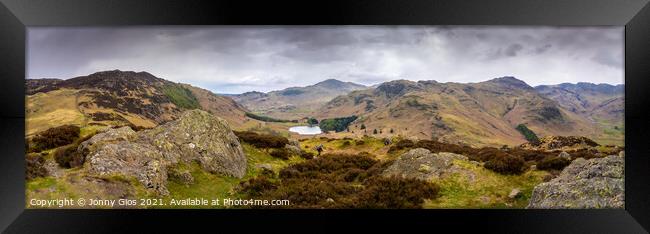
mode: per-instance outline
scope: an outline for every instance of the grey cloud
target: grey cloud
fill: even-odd
[[[623,47],[623,27],[502,27],[492,26],[272,26],[230,26],[162,27],[128,27],[66,28],[32,27],[28,29],[28,78],[53,77],[68,78],[108,69],[142,70],[170,80],[200,85],[218,92],[237,92],[252,89],[263,91],[313,84],[328,78],[333,78],[370,85],[394,79],[476,82],[504,75],[514,75],[530,84],[559,83],[570,80],[618,83],[622,80]],[[547,77],[557,77],[557,82]]]
[[[518,52],[522,50],[523,48],[524,47],[520,44],[516,43],[514,44],[512,44],[505,49],[505,54],[508,56],[516,56]]]
[[[550,48],[551,50],[552,45],[550,44],[545,44],[545,45],[537,47],[536,49],[535,47],[535,53],[537,54],[541,54],[549,50]]]
[[[596,61],[597,63],[616,68],[618,68],[622,67],[622,59],[619,57],[608,51],[600,50],[592,57],[592,60]]]

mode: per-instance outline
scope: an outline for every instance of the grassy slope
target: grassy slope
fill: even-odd
[[[426,208],[525,208],[532,193],[534,186],[542,182],[543,177],[549,172],[541,171],[528,171],[521,175],[502,175],[486,169],[481,166],[464,161],[457,160],[454,163],[466,169],[473,171],[476,175],[473,181],[468,178],[464,178],[460,176],[454,176],[444,179],[435,181],[441,188],[441,197],[434,200],[427,201],[424,206]],[[509,193],[516,188],[521,189],[522,195],[515,199],[508,198]]]
[[[168,181],[168,189],[171,195],[163,200],[195,198],[216,199],[230,198],[233,199],[241,197],[236,191],[236,187],[241,182],[257,176],[261,170],[255,166],[258,164],[270,164],[276,173],[282,168],[290,164],[299,162],[305,160],[295,156],[287,160],[276,159],[270,156],[265,150],[261,150],[244,143],[243,146],[244,152],[248,160],[247,174],[241,179],[230,177],[226,177],[213,174],[203,171],[198,164],[186,165],[180,165],[181,169],[190,171],[196,182],[191,185],[185,185],[172,180]],[[223,206],[185,206],[181,207],[175,206],[158,206],[157,208],[227,208]]]
[[[117,114],[125,118],[130,122],[139,126],[152,127],[157,124],[153,121],[137,115],[128,113],[119,113],[114,110],[94,107],[86,108],[82,108],[77,105],[84,101],[90,101],[90,97],[80,94],[80,90],[60,89],[44,93],[39,93],[32,95],[26,97],[26,135],[30,136],[38,132],[46,130],[50,128],[68,124],[76,125],[82,127],[93,127],[88,123],[97,122],[112,125],[122,125],[125,123],[118,123],[114,121],[94,121],[83,114],[88,113],[100,112]]]
[[[82,113],[77,108],[77,100],[78,92],[74,90],[64,89],[44,93],[40,93],[26,97],[26,135],[30,135],[54,127],[67,124],[82,125],[88,121]]]

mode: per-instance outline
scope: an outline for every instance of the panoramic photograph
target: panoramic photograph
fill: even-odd
[[[29,27],[27,31],[27,65],[25,85],[25,208],[32,209],[450,209],[625,209],[625,128],[624,27],[414,26],[132,26],[128,27]]]

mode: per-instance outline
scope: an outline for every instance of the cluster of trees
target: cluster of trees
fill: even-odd
[[[246,112],[245,115],[246,116],[250,118],[266,122],[291,122],[296,123],[299,121],[295,120],[286,120],[273,118],[271,117],[254,114],[255,113]]]
[[[540,142],[539,139],[536,134],[525,125],[523,124],[519,124],[516,128],[525,138],[527,141],[533,144],[537,144]]]
[[[250,131],[234,131],[235,134],[240,140],[259,148],[284,148],[289,142],[287,138],[281,136],[277,136],[268,134],[262,134]]]
[[[307,123],[310,125],[315,125],[319,124],[319,121],[317,119],[313,118],[309,117],[311,118],[308,118]]]
[[[348,117],[336,118],[328,119],[324,119],[320,121],[319,126],[320,127],[322,131],[330,131],[341,132],[347,130],[350,123],[351,123],[357,119],[357,116],[350,116]]]

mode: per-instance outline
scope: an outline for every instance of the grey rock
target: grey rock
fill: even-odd
[[[571,159],[570,153],[569,155],[567,152],[562,151],[558,156],[558,157],[563,158],[568,160],[572,160]]]
[[[300,145],[301,146],[299,141],[294,139],[290,139],[289,142],[289,144],[298,148],[299,149],[300,149]]]
[[[131,127],[126,126],[118,128],[112,128],[105,131],[97,134],[85,141],[80,144],[77,149],[78,151],[83,153],[86,155],[91,151],[95,151],[99,147],[106,144],[132,140],[135,138],[136,134],[137,133],[130,128]]]
[[[540,184],[535,187],[527,208],[555,209],[556,208],[624,208],[624,159],[615,155],[611,155],[603,158],[595,158],[587,160],[583,158],[577,158],[561,172],[559,176],[547,182]]]
[[[513,189],[512,189],[508,196],[510,199],[514,199],[520,197],[522,193],[520,189],[516,188],[515,188]]]
[[[300,155],[302,150],[298,147],[294,145],[290,144],[286,144],[285,147],[285,149],[289,150],[293,155]]]
[[[139,132],[134,132],[129,128],[121,128],[115,131],[110,130],[105,133],[98,134],[80,145],[80,150],[85,150],[87,154],[85,169],[94,174],[103,175],[116,173],[134,177],[147,188],[154,190],[161,195],[168,195],[166,185],[168,173],[167,168],[172,168],[180,162],[190,163],[198,162],[202,169],[212,173],[240,178],[244,176],[246,169],[246,159],[239,141],[225,121],[202,110],[193,110],[184,112],[178,119],[157,127]]]
[[[454,174],[460,174],[472,181],[476,174],[469,170],[458,166],[454,164],[454,160],[468,161],[467,157],[462,155],[443,152],[433,154],[429,150],[421,148],[417,148],[409,151],[400,156],[397,160],[383,172],[383,176],[396,176],[406,178],[415,178],[423,180],[429,180],[447,177]]]
[[[269,170],[273,170],[272,165],[268,164],[258,164],[257,163],[256,168]]]

